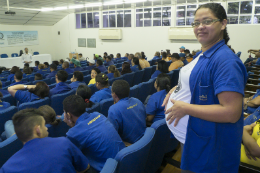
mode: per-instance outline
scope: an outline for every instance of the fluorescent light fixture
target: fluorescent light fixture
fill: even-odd
[[[27,10],[34,11],[41,11],[41,9],[25,8],[15,7],[10,7],[8,8],[12,9],[10,8],[15,9]],[[8,7],[3,7],[6,8]]]
[[[102,6],[102,3],[88,3],[90,4],[85,4],[85,7],[93,7]]]
[[[42,8],[41,11],[53,11],[55,9],[51,8]]]
[[[142,2],[146,2],[148,0],[127,0],[123,2],[126,3],[135,3]]]
[[[69,8],[65,7],[55,7],[54,9],[55,11],[62,10],[67,10]]]
[[[103,3],[104,6],[111,5],[116,5],[123,4],[122,0],[121,2],[116,1],[118,2],[107,2]]]
[[[73,6],[69,6],[69,9],[75,9],[84,8],[84,5],[77,5]]]

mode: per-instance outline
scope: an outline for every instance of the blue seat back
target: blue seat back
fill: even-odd
[[[171,65],[172,61],[167,61],[168,67]]]
[[[50,79],[49,78],[45,78],[47,79],[37,80],[32,82],[34,85],[38,82],[42,81],[46,83],[48,85],[52,84],[50,83]]]
[[[152,71],[151,74],[153,74],[156,70],[157,65],[153,65],[152,67]]]
[[[71,84],[71,80],[68,80],[64,83]]]
[[[88,70],[84,70],[86,71],[82,71],[84,77],[85,76],[86,76],[90,74],[90,71]]]
[[[50,90],[56,86],[56,83],[54,83],[49,85],[48,85]]]
[[[64,121],[61,121],[57,126],[51,125],[48,126],[48,130],[49,134],[48,137],[65,137],[66,135],[66,134],[70,128]]]
[[[142,70],[136,71],[135,73],[133,82],[132,86],[140,84],[142,81],[144,73],[144,69]]]
[[[171,82],[171,87],[173,87],[177,85],[178,83],[179,77],[179,73],[180,69],[175,69],[177,70],[173,70],[173,74]]]
[[[152,84],[151,83],[152,86],[150,94],[151,95],[157,92],[156,88],[155,90],[154,84],[157,78],[154,78],[149,80]]]
[[[111,158],[108,158],[100,173],[116,173],[117,169],[118,162],[115,160]]]
[[[121,77],[113,78],[108,80],[110,86],[112,86],[113,82],[117,80],[122,80],[123,78],[123,76],[119,76]]]
[[[12,94],[8,94],[4,96],[1,100],[9,103],[13,106],[16,106],[17,104],[16,99],[12,96],[10,95]]]
[[[8,58],[8,55],[6,54],[1,54],[1,58]]]
[[[117,63],[116,66],[116,68],[118,68],[122,67],[122,64],[124,63]]]
[[[68,76],[67,80],[69,80],[73,77],[73,73],[69,73],[71,74],[68,74]]]
[[[91,84],[87,86],[91,89],[92,95],[99,90],[97,89],[96,85],[97,84]]]
[[[71,91],[64,93],[51,96],[51,106],[55,111],[57,115],[62,115],[63,111],[63,100],[67,97],[71,95],[75,94],[76,91],[75,90],[71,90]]]
[[[11,83],[11,81],[6,81],[4,82],[5,86],[3,87],[9,86]]]
[[[100,103],[94,103],[91,108],[86,108],[86,112],[91,113],[96,112],[100,112]]]
[[[4,133],[4,125],[6,121],[11,120],[14,114],[18,111],[17,107],[13,106],[10,106],[10,107],[0,111],[0,133],[1,135],[3,131]]]
[[[122,72],[122,67],[118,68],[117,68],[120,73]]]
[[[33,52],[33,55],[39,55],[39,52]]]
[[[144,102],[146,99],[148,95],[150,95],[153,85],[153,84],[151,79],[150,81],[141,83],[140,82],[139,87],[140,89],[138,90],[142,92],[139,92],[138,97],[138,99],[144,103]]]
[[[88,76],[84,76],[83,80],[88,86],[88,84],[91,79],[91,75],[86,75]]]
[[[12,52],[11,57],[18,57],[18,54],[17,53],[13,53]]]
[[[152,68],[154,67],[148,67],[144,69],[144,73],[143,77],[142,82],[146,82],[151,78]]]
[[[49,97],[45,97],[44,99],[36,100],[38,101],[28,102],[20,104],[18,109],[20,110],[18,111],[28,108],[35,108],[37,109],[41,106],[45,105],[49,105],[50,101]]]
[[[35,77],[34,75],[30,76],[29,77],[29,81],[34,81]]]
[[[23,143],[18,139],[16,134],[14,135],[2,142],[0,142],[0,157],[1,155],[0,163],[0,167],[2,167],[7,160],[23,147]]]
[[[56,79],[57,78],[53,77],[51,78],[50,79],[50,84],[52,84],[56,83]]]
[[[110,107],[111,106],[115,103],[114,102],[113,98],[108,98],[110,99],[105,99],[100,102],[100,113],[107,117],[108,115],[108,111]]]
[[[138,98],[139,92],[139,85],[136,85],[130,88],[129,98],[130,97]]]
[[[126,80],[129,84],[130,87],[134,86],[132,85],[133,83],[134,78],[135,74],[136,73],[131,72],[133,73],[127,73],[123,75],[121,76],[123,76],[123,80]]]
[[[152,63],[154,62],[151,60],[148,61],[151,67],[152,66],[154,65]]]
[[[118,153],[115,158],[115,159],[118,163],[117,172],[120,173],[140,173],[144,172],[145,167],[148,157],[152,143],[153,138],[154,138],[155,131],[153,128],[147,127],[143,137],[139,140],[130,146],[127,147],[118,152]]]

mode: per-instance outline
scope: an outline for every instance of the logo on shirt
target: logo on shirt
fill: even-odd
[[[207,95],[203,95],[199,96],[199,99],[202,101],[207,101]]]
[[[127,109],[131,109],[137,106],[137,102],[136,104],[127,108]]]
[[[92,120],[88,122],[88,125],[92,124],[94,122],[99,118],[100,118],[100,115],[99,115],[93,119]]]
[[[179,76],[179,79],[178,84],[175,90],[174,91],[175,94],[179,92],[180,91],[182,87],[181,80],[180,81],[181,76]]]

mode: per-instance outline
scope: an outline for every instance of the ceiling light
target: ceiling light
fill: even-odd
[[[111,5],[116,5],[123,4],[122,0],[121,2],[107,2],[103,3],[104,6]]]
[[[135,3],[142,2],[146,2],[148,0],[127,0],[123,2],[126,3]]]
[[[77,5],[73,6],[69,6],[69,9],[73,9],[84,8],[84,5]]]
[[[88,3],[90,4],[85,4],[85,7],[93,7],[102,6],[102,3]]]

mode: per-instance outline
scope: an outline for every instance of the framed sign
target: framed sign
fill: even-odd
[[[90,48],[96,48],[96,39],[94,38],[88,38],[87,41],[87,47]]]
[[[86,39],[84,38],[78,38],[78,47],[86,47]]]

